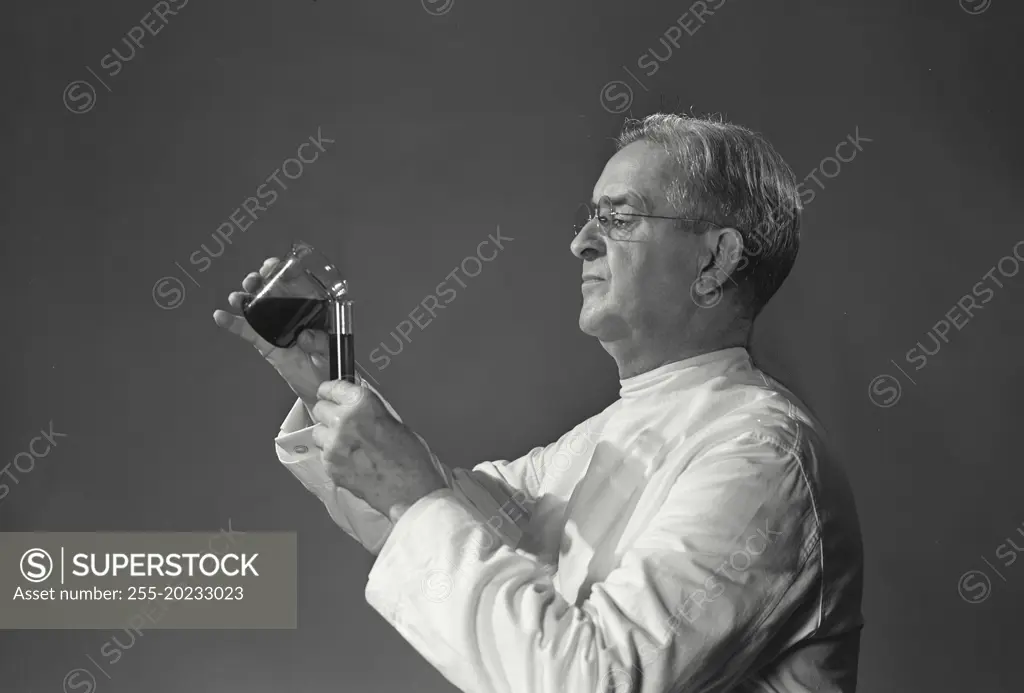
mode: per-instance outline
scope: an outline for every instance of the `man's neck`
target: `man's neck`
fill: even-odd
[[[601,342],[602,346],[616,362],[621,380],[633,377],[665,365],[703,354],[733,347],[748,347],[751,334],[751,324],[747,323],[725,333],[716,335],[682,335],[676,338],[623,340],[612,342]]]

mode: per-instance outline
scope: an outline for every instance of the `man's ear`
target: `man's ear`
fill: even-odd
[[[734,281],[731,276],[737,272],[740,264],[743,260],[743,240],[739,232],[731,228],[724,228],[710,231],[703,235],[701,251],[697,259],[697,275],[690,288],[691,298],[701,308],[710,308],[718,304],[721,299],[727,282]]]
[[[742,268],[741,264],[744,260],[744,244],[742,236],[736,229],[728,227],[707,232],[704,239],[705,245],[700,257],[700,272],[698,280],[719,286],[723,286]]]

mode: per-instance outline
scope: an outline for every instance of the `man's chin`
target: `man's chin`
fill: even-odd
[[[588,311],[585,306],[581,311],[578,321],[579,329],[585,334],[592,336],[598,336],[598,332],[601,321],[600,315],[594,315],[594,311]]]
[[[606,313],[595,311],[589,311],[585,308],[581,311],[578,323],[580,330],[585,334],[601,341],[614,341],[621,338],[628,333],[624,321]]]

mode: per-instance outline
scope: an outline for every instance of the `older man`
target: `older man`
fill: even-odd
[[[324,336],[309,334],[293,350],[276,350],[256,336],[242,319],[219,310],[216,321],[255,345],[300,396],[277,438],[279,459],[326,505],[336,523],[377,556],[366,586],[366,600],[454,685],[471,693],[747,691],[818,693],[855,691],[861,618],[862,556],[858,520],[847,480],[825,452],[821,427],[793,394],[754,365],[747,350],[754,318],[787,277],[797,255],[800,203],[793,173],[768,142],[743,127],[716,121],[658,114],[628,125],[596,185],[570,249],[582,262],[581,330],[597,338],[618,365],[621,398],[558,439],[515,460],[483,462],[471,470],[446,468],[372,387],[325,381]],[[277,262],[271,259],[228,299],[237,310]]]

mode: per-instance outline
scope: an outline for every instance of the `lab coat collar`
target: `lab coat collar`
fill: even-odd
[[[669,363],[632,377],[620,380],[620,397],[624,399],[647,396],[681,390],[697,386],[745,361],[750,362],[750,356],[745,347],[732,347],[701,354],[678,361]]]

